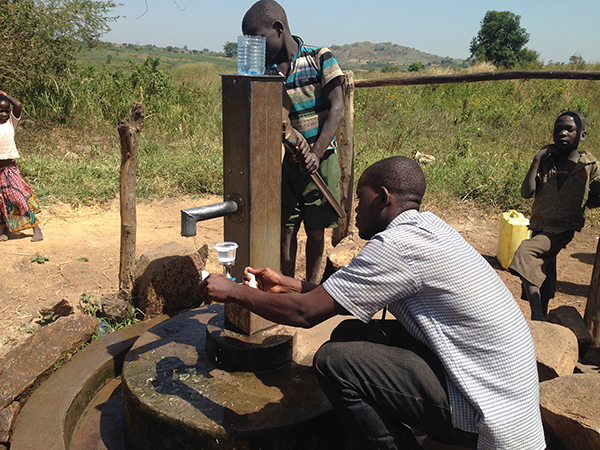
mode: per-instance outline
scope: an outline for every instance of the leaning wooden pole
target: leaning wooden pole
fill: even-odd
[[[584,317],[585,324],[592,337],[592,346],[596,347],[600,347],[600,241],[599,243],[596,252],[593,270]]]
[[[118,128],[121,146],[120,195],[121,237],[120,249],[119,294],[124,298],[130,300],[132,288],[132,273],[135,262],[136,244],[136,228],[137,224],[136,209],[136,175],[138,152],[139,135],[142,129],[144,116],[143,105],[139,103],[132,103],[129,118],[121,123]]]
[[[345,237],[349,234],[349,228],[352,216],[354,192],[354,132],[353,128],[354,118],[354,101],[355,85],[353,71],[344,71],[345,77],[343,86],[344,94],[344,111],[342,123],[337,136],[340,166],[341,170],[340,189],[341,196],[340,200],[340,204],[346,213],[346,217],[339,220],[338,227],[333,230],[332,237],[332,245],[336,245]]]

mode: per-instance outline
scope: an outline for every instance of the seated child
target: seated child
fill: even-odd
[[[580,231],[584,224],[584,213],[586,206],[591,208],[600,206],[600,166],[597,159],[592,155],[578,150],[579,143],[586,138],[585,119],[580,113],[568,111],[562,114],[555,121],[553,133],[553,144],[543,147],[535,156],[522,184],[521,193],[522,197],[527,199],[535,195],[529,227],[532,231],[532,238],[523,241],[517,250],[509,268],[512,273],[521,277],[522,283],[522,298],[530,302],[532,320],[544,320],[548,310],[548,303],[555,293],[556,275],[556,256],[573,238],[575,231]]]

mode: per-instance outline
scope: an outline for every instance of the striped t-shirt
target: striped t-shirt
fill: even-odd
[[[14,138],[15,132],[19,119],[14,116],[12,112],[11,112],[7,121],[0,125],[0,160],[14,159],[19,158],[19,154],[17,150]]]
[[[318,139],[323,124],[329,112],[327,103],[322,93],[324,87],[333,80],[344,75],[332,53],[328,48],[305,46],[299,37],[293,36],[299,46],[290,66],[289,76],[284,84],[292,105],[289,116],[292,127],[301,133],[309,144],[313,145]],[[328,148],[336,148],[335,138]],[[276,65],[269,68],[276,71]]]
[[[363,322],[368,322],[375,314],[386,306],[410,333],[434,352],[446,370],[453,426],[479,435],[477,448],[488,450],[543,450],[545,446],[539,404],[539,385],[535,351],[529,328],[513,296],[487,261],[452,228],[432,213],[408,210],[396,217],[384,231],[374,236],[352,262],[327,279],[322,286],[340,305]]]

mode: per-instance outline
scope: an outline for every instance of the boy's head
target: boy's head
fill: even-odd
[[[7,122],[10,116],[10,114],[12,110],[12,105],[11,103],[6,96],[0,94],[0,124]]]
[[[356,223],[359,230],[359,236],[363,239],[369,239],[386,228],[389,224],[399,213],[411,209],[419,210],[426,188],[426,181],[420,165],[412,159],[402,156],[396,156],[381,160],[368,167],[360,177],[357,188],[357,194],[359,202],[356,208]],[[384,209],[383,203],[387,194],[393,198],[394,207]]]
[[[273,64],[282,50],[286,38],[291,36],[288,25],[286,14],[284,10],[278,3],[273,0],[258,0],[246,13],[242,21],[242,34],[252,36],[264,36],[266,39],[266,61],[267,65]]]
[[[560,115],[555,122],[553,132],[553,140],[556,147],[562,151],[571,151],[577,149],[580,142],[585,140],[586,134],[585,128],[586,126],[586,121],[584,116],[577,112],[569,111]]]

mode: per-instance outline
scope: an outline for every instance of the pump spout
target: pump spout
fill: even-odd
[[[196,235],[196,225],[198,221],[201,221],[224,216],[236,213],[238,210],[238,205],[234,200],[203,206],[181,210],[181,235],[185,237],[191,237]]]

